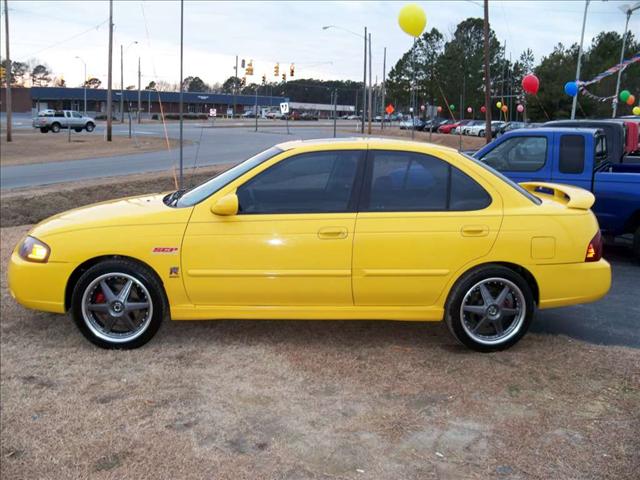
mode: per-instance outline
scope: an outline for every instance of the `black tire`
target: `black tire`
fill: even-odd
[[[82,132],[82,128],[74,128],[74,131],[78,133]]]
[[[478,137],[483,137],[485,133],[485,131],[484,130],[480,130],[478,133]]]
[[[535,301],[533,293],[527,281],[518,273],[508,268],[493,264],[489,264],[472,270],[463,275],[454,285],[450,292],[445,309],[445,321],[453,336],[461,343],[469,348],[483,353],[504,350],[509,348],[518,342],[526,333],[533,319],[535,311]],[[501,279],[506,280],[518,287],[524,298],[525,309],[523,317],[519,325],[501,341],[490,344],[483,343],[470,336],[463,324],[461,308],[466,295],[480,282],[488,279]]]
[[[48,133],[49,129],[45,127],[41,127],[40,130],[41,133],[46,133],[44,134]]]
[[[85,127],[85,130],[90,133],[91,132],[95,129],[95,125],[91,122],[88,122]]]
[[[132,349],[137,348],[145,344],[156,334],[169,310],[168,305],[162,284],[154,272],[147,267],[133,261],[122,259],[114,259],[101,262],[88,269],[78,280],[73,289],[71,301],[71,311],[75,324],[86,338],[97,346],[107,349]],[[97,336],[89,325],[84,316],[82,303],[85,292],[95,280],[106,274],[122,274],[130,276],[142,283],[147,290],[152,312],[150,320],[145,320],[146,326],[141,334],[128,341],[113,341]]]
[[[50,130],[54,133],[59,133],[61,128],[61,125],[58,123],[53,123],[50,128]]]
[[[640,261],[640,225],[636,230],[634,234],[633,241],[633,253],[636,259]]]

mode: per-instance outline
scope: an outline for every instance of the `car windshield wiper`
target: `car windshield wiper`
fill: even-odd
[[[179,199],[187,190],[188,189],[179,189],[169,194],[163,199],[165,204],[169,206],[176,206]]]

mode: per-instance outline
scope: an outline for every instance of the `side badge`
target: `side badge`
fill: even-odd
[[[171,278],[175,278],[179,277],[179,267],[175,266],[169,268],[169,275]]]

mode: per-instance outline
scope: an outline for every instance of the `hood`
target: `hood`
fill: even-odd
[[[79,230],[120,226],[131,226],[184,223],[188,221],[193,207],[181,208],[168,207],[162,200],[165,194],[148,195],[126,198],[99,203],[71,210],[58,214],[43,221],[34,227],[30,234],[38,238]]]

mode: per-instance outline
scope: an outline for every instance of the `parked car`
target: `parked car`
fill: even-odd
[[[351,114],[346,117],[347,120],[359,120],[362,118],[359,115]]]
[[[84,130],[91,133],[95,128],[95,120],[91,117],[85,116],[76,111],[70,110],[43,110],[34,118],[32,123],[33,127],[38,129],[43,133],[52,132],[57,133],[62,129],[72,128],[75,132],[80,132]]]
[[[256,118],[256,113],[252,110],[246,110],[241,116],[241,118],[247,119],[252,118]]]
[[[421,130],[424,126],[424,121],[418,118],[419,117],[415,117],[412,119],[410,118],[401,122],[400,121],[399,128],[402,130],[407,129],[411,130],[412,128],[416,130]]]
[[[386,139],[342,139],[338,148],[333,139],[282,143],[259,154],[190,190],[128,198],[78,208],[38,223],[19,241],[8,262],[8,288],[13,298],[28,308],[71,315],[81,333],[90,341],[103,348],[137,348],[155,336],[165,316],[177,320],[216,319],[354,319],[445,321],[454,337],[472,349],[484,352],[507,349],[524,336],[537,310],[594,301],[608,293],[612,270],[603,258],[597,219],[589,210],[594,196],[581,188],[533,182],[522,188],[482,163],[442,146]],[[553,189],[553,195],[535,190],[539,187]]]
[[[447,134],[451,134],[454,129],[460,125],[460,123],[461,122],[452,120],[448,122],[450,123],[446,123],[438,127],[437,131],[439,132],[437,133]]]
[[[463,134],[468,135],[481,137],[485,137],[486,127],[486,120],[478,120],[470,123],[463,129]],[[506,122],[498,121],[491,121],[491,127],[492,137],[495,137],[500,128]]]
[[[516,130],[522,128],[526,127],[525,126],[524,122],[511,121],[513,122],[509,122],[503,123],[498,130],[495,135],[496,137],[502,135],[507,132],[509,131]]]
[[[473,120],[466,119],[464,120],[460,120],[457,125],[454,129],[449,132],[452,134],[464,134],[464,130],[472,121]]]
[[[316,121],[317,121],[319,117],[316,113],[310,112],[304,112],[300,114],[299,120]]]
[[[439,127],[452,123],[452,121],[447,119],[439,118],[435,118],[430,122],[429,126],[424,128],[423,130],[427,131],[436,132],[438,131]]]
[[[640,165],[620,163],[619,159],[608,151],[607,136],[603,130],[590,128],[542,127],[535,129],[521,129],[508,132],[476,152],[474,156],[517,182],[554,182],[581,187],[592,192],[595,196],[594,211],[604,234],[614,236],[629,234],[633,236],[634,254],[640,258]]]

